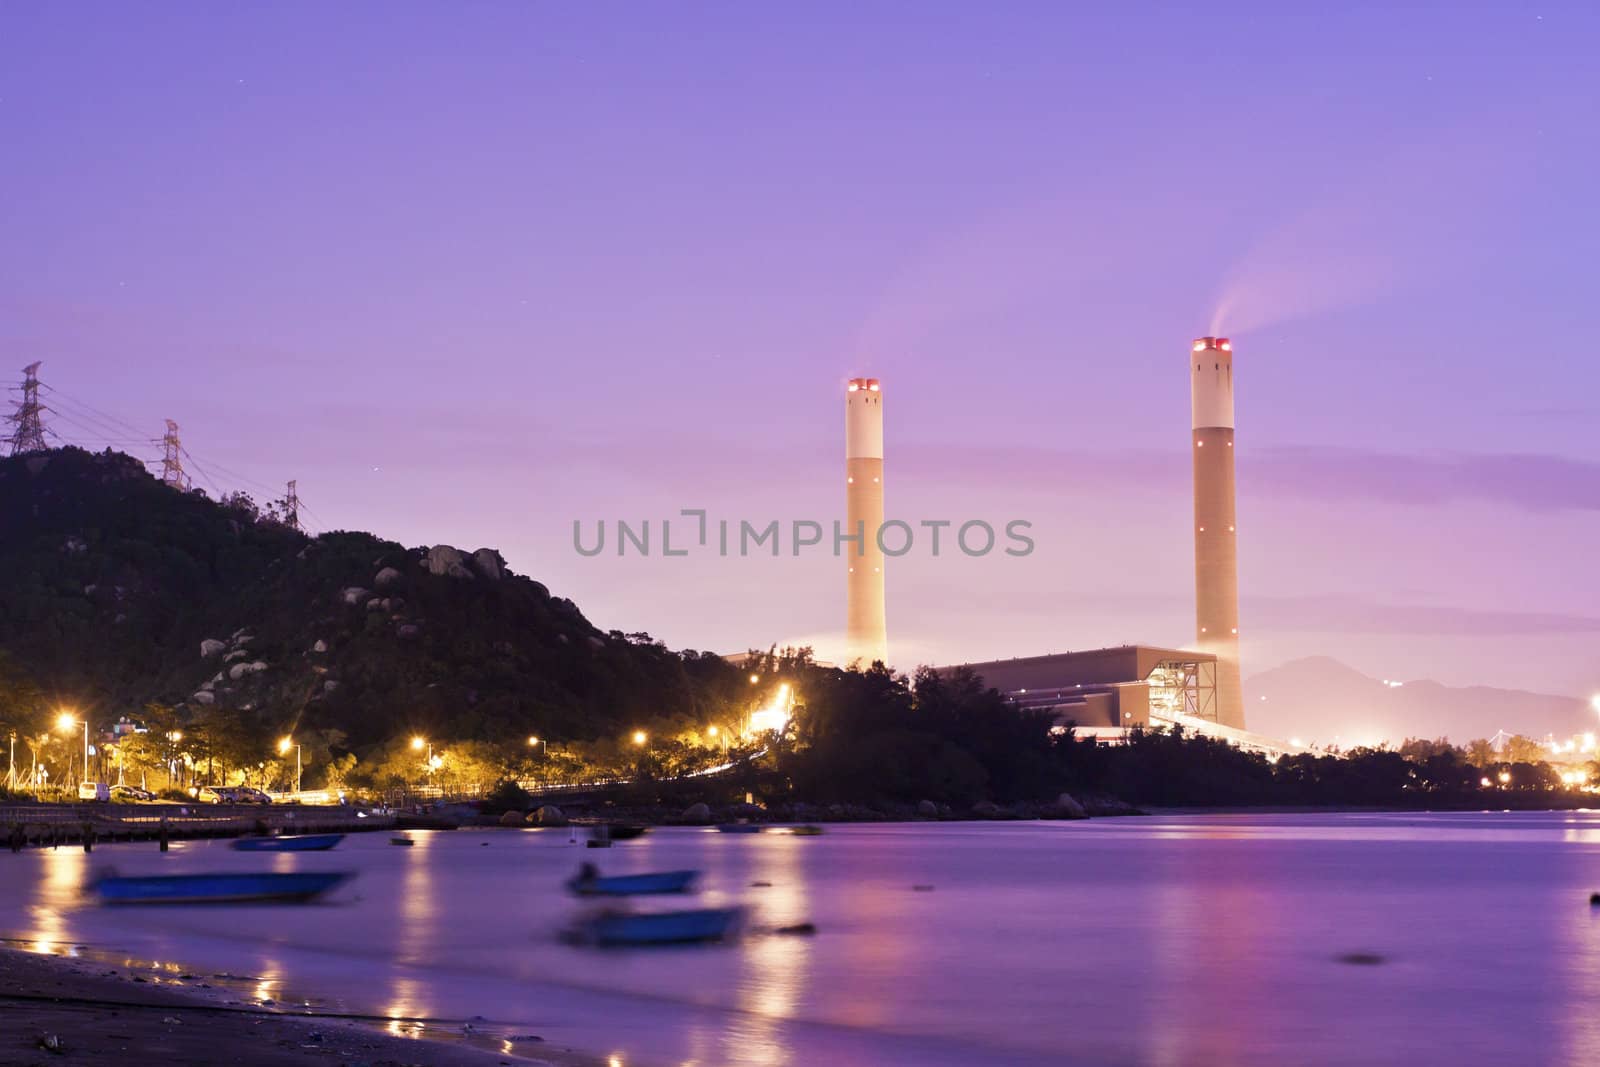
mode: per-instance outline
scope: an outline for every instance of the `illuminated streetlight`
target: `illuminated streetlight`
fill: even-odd
[[[411,739],[410,746],[413,750],[421,750],[428,744],[423,737],[415,736]]]
[[[296,762],[295,793],[299,794],[301,790],[302,764],[301,757],[301,746],[289,737],[285,737],[279,742],[278,749],[280,755],[286,755],[291,745],[296,753]]]
[[[84,755],[81,781],[89,781],[89,726],[86,718],[80,721],[68,711],[63,711],[58,716],[56,726],[63,732],[69,732],[74,728],[81,725],[83,732]]]
[[[548,744],[546,740],[534,735],[528,737],[527,742],[530,747],[543,746],[543,754],[548,757]]]
[[[643,730],[638,730],[633,733],[632,738],[633,745],[640,746],[645,745],[648,739],[648,735]]]
[[[710,737],[714,739],[719,736],[719,728],[713,725],[714,726],[709,727],[707,732]]]
[[[1499,773],[1498,778],[1499,782],[1503,785],[1508,784],[1511,780],[1511,774],[1507,771],[1503,771]]]
[[[749,677],[749,683],[754,685],[759,683],[759,674],[751,674]]]

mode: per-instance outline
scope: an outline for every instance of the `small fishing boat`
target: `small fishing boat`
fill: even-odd
[[[744,921],[744,909],[737,907],[649,913],[607,912],[583,920],[572,933],[573,940],[607,947],[681,944],[722,940],[735,935]]]
[[[740,833],[745,834],[762,832],[763,828],[761,824],[749,823],[734,823],[730,824],[720,824],[715,827],[721,833]]]
[[[395,835],[390,838],[390,844],[394,846],[407,847],[413,847],[415,844],[415,840],[405,835]]]
[[[817,836],[824,833],[823,827],[809,824],[792,827],[789,831],[790,834],[796,836]]]
[[[565,884],[570,891],[581,896],[624,896],[681,893],[688,891],[700,872],[693,870],[680,870],[620,876],[601,876],[592,864],[585,863],[578,874]]]
[[[334,848],[344,839],[345,834],[321,834],[314,835],[243,838],[235,840],[232,844],[234,850],[249,852],[281,852],[324,851]]]
[[[623,841],[637,839],[648,832],[648,827],[640,825],[626,824],[609,824],[609,838],[614,841]]]
[[[125,877],[110,875],[99,878],[90,887],[106,905],[152,905],[262,903],[302,903],[311,901],[352,877],[351,872],[259,872]]]

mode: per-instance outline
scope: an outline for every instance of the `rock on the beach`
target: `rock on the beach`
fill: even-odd
[[[919,802],[917,806],[917,813],[919,817],[930,818],[935,818],[939,815],[937,805],[931,801],[926,799]]]
[[[200,654],[204,659],[222,652],[228,647],[223,641],[212,639],[204,639],[200,645]]]
[[[710,822],[711,815],[709,806],[702,802],[696,802],[684,810],[682,817],[684,821],[696,824],[705,824]]]
[[[1001,814],[1001,810],[998,805],[991,801],[981,801],[972,806],[972,814],[981,818],[993,818],[997,817]]]
[[[566,824],[567,820],[563,812],[559,807],[552,805],[545,805],[540,807],[529,816],[529,820],[543,826],[561,826]]]
[[[1082,805],[1069,793],[1061,793],[1056,800],[1054,807],[1054,813],[1058,818],[1077,819],[1088,818],[1087,813]]]
[[[521,826],[524,822],[524,818],[521,812],[513,810],[508,810],[502,814],[499,820],[499,824],[503,827]]]

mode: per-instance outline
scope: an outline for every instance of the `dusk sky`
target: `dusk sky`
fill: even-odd
[[[843,518],[843,383],[857,374],[884,380],[887,512],[903,519],[1031,520],[1037,550],[1027,558],[910,555],[888,568],[890,645],[897,667],[1141,642],[1186,645],[1194,638],[1187,358],[1191,338],[1216,331],[1235,340],[1244,673],[1323,653],[1375,676],[1512,686],[1579,695],[1600,690],[1600,301],[1596,297],[1600,9],[1593,5],[1255,5],[887,4],[65,5],[10,1],[0,7],[0,380],[39,359],[62,439],[154,457],[164,417],[179,421],[200,485],[257,490],[296,477],[317,529],[363,528],[411,545],[492,546],[607,629],[646,630],[674,646],[729,651],[799,640],[835,654],[843,625],[844,565],[825,552],[783,558],[580,558],[572,523],[666,518],[693,507],[736,522]]]

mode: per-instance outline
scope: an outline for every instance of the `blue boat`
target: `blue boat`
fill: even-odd
[[[732,824],[720,824],[716,826],[717,830],[723,833],[760,833],[763,829],[762,824],[748,823],[734,823]]]
[[[91,887],[105,905],[151,905],[261,903],[304,903],[315,899],[351,877],[351,872],[261,872],[150,876],[106,876],[95,881]]]
[[[623,912],[607,912],[581,922],[575,933],[577,940],[609,947],[667,945],[723,940],[736,934],[743,922],[743,908],[733,907],[636,914]]]
[[[324,851],[332,849],[344,839],[345,834],[322,834],[318,835],[243,838],[234,840],[232,846],[234,850],[252,852],[281,852]]]
[[[565,883],[570,891],[581,896],[624,896],[679,893],[687,892],[700,872],[693,870],[681,870],[609,877],[601,876],[591,864],[584,864],[578,875]]]

